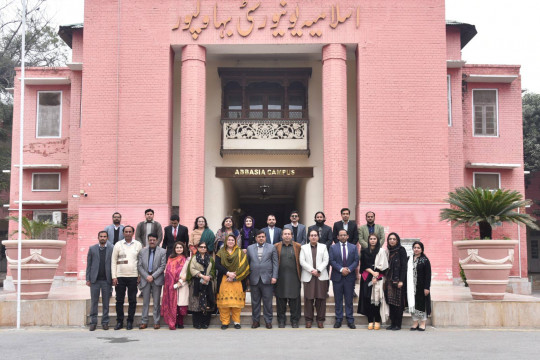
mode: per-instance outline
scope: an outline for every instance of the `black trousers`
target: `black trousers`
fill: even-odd
[[[370,303],[366,305],[366,306],[368,322],[371,323],[376,322],[380,323],[381,321],[380,310],[380,306],[376,306]]]
[[[281,324],[286,324],[286,315],[287,303],[289,304],[291,316],[291,323],[298,323],[300,319],[301,313],[301,299],[299,295],[297,298],[280,298],[276,297],[276,306],[278,322]]]
[[[193,325],[196,326],[209,325],[210,323],[211,317],[211,313],[209,312],[208,311],[206,315],[202,312],[194,312],[192,313]]]
[[[137,277],[117,277],[118,283],[116,289],[116,303],[117,323],[123,323],[124,317],[124,302],[127,288],[128,302],[129,302],[127,322],[133,323],[137,302]]]
[[[391,321],[391,325],[397,327],[401,328],[403,315],[403,308],[404,307],[400,306],[389,305],[389,316]]]

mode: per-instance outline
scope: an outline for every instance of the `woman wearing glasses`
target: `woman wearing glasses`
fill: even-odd
[[[188,309],[192,312],[193,318],[193,326],[197,329],[206,329],[209,327],[211,315],[215,308],[215,264],[213,259],[208,253],[208,245],[204,242],[200,242],[197,246],[197,252],[191,258],[189,264],[187,278],[189,282],[189,298]]]

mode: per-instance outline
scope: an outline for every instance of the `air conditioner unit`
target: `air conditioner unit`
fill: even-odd
[[[53,211],[52,214],[52,223],[58,225],[62,223],[62,212],[60,211]]]

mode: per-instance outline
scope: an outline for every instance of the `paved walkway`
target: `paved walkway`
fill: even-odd
[[[243,359],[272,360],[281,359],[308,360],[353,358],[362,359],[435,359],[439,360],[474,359],[538,359],[538,341],[540,330],[521,331],[436,329],[431,327],[424,333],[403,330],[398,332],[339,329],[255,329],[243,328],[239,330],[231,329],[224,331],[215,326],[207,330],[186,329],[173,331],[162,329],[107,331],[98,330],[91,332],[85,329],[66,329],[32,328],[24,330],[0,330],[0,347],[3,359],[163,359],[172,357],[206,359]]]

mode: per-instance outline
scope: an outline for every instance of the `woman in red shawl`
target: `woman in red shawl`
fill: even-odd
[[[161,314],[168,325],[170,330],[174,330],[177,328],[183,328],[183,320],[187,313],[187,309],[189,293],[188,285],[186,281],[186,277],[188,248],[181,242],[177,241],[174,245],[174,253],[169,257],[165,271],[165,283],[163,288],[163,292]]]

